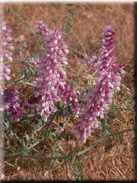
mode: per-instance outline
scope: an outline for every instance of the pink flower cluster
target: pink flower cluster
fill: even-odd
[[[0,54],[1,56],[6,58],[7,60],[12,61],[12,52],[8,50],[13,50],[14,48],[12,44],[10,42],[12,39],[11,34],[11,30],[9,29],[7,29],[5,22],[2,22],[2,27],[0,31],[1,39],[1,43],[2,49],[0,50]]]
[[[110,106],[111,105],[114,93],[120,90],[120,86],[121,80],[120,74],[123,74],[124,72],[123,68],[119,68],[120,64],[117,64],[115,59],[111,54],[114,49],[114,38],[115,32],[113,31],[111,26],[107,26],[104,30],[103,35],[103,42],[101,48],[99,52],[99,55],[97,63],[97,81],[95,87],[91,93],[87,96],[87,101],[85,106],[84,107],[84,112],[82,113],[78,122],[74,124],[74,128],[73,130],[77,135],[79,139],[79,141],[85,143],[88,135],[89,137],[91,134],[91,126],[98,126],[100,123],[97,117],[104,118],[104,114],[106,113]]]
[[[4,108],[8,115],[21,115],[25,112],[24,111],[21,107],[20,109],[19,98],[19,94],[18,90],[14,89],[7,89],[5,90],[4,91]],[[18,117],[13,117],[9,119],[12,120],[14,122],[19,122],[20,120],[20,118]]]
[[[49,29],[47,25],[42,21],[37,21],[37,24],[35,28],[36,32],[40,33],[41,34],[43,38],[48,38],[46,37],[50,35],[51,34],[52,34],[53,31]]]
[[[10,42],[12,40],[11,35],[11,30],[7,29],[5,22],[2,22],[2,24],[0,30],[0,82],[4,81],[5,79],[8,80],[11,78],[9,76],[10,72],[10,66],[5,66],[3,60],[4,62],[4,59],[11,61],[12,61],[12,52],[10,50],[14,49],[14,48]],[[0,97],[2,98],[4,94],[3,89],[3,88],[0,84]],[[4,109],[1,103],[0,107],[0,111],[3,111]]]
[[[5,109],[9,109],[9,108],[13,107],[14,109],[19,107],[19,102],[18,104],[19,98],[19,94],[18,90],[14,89],[5,89],[4,92],[4,107]]]
[[[50,31],[45,24],[41,21],[39,21],[37,26],[35,28],[39,29],[39,33],[44,37],[45,41],[43,46],[45,50],[45,53],[40,57],[39,62],[38,76],[34,82],[35,86],[35,90],[34,91],[35,97],[40,97],[39,103],[38,103],[37,107],[39,110],[42,117],[43,117],[46,121],[50,114],[51,114],[57,111],[55,104],[60,101],[64,103],[66,105],[70,105],[72,112],[77,115],[79,114],[79,107],[76,95],[71,89],[70,85],[66,82],[67,77],[63,65],[67,65],[67,62],[66,55],[69,51],[66,44],[61,38],[61,31],[58,29],[53,30],[55,31]]]

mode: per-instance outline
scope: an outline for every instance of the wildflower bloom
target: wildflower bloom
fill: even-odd
[[[4,92],[4,108],[7,109],[11,108],[12,106],[15,110],[18,106],[19,108],[19,102],[18,104],[19,98],[19,94],[18,90],[14,89],[5,89]]]
[[[10,50],[14,49],[13,45],[9,42],[12,40],[11,34],[11,30],[9,29],[7,29],[5,22],[2,22],[2,29],[0,30],[2,46],[2,50],[0,50],[0,55],[1,55],[10,61],[12,61],[12,52]]]
[[[103,118],[104,118],[104,114],[106,113],[110,106],[111,105],[114,93],[120,90],[120,85],[121,79],[120,74],[123,74],[124,72],[123,68],[119,68],[120,64],[117,64],[115,59],[111,54],[114,49],[114,38],[115,32],[113,31],[111,26],[107,26],[104,30],[103,37],[103,42],[101,48],[99,52],[99,57],[97,63],[97,80],[96,85],[92,92],[87,96],[87,101],[84,107],[84,110],[78,122],[76,123],[75,123],[73,131],[77,134],[78,137],[80,142],[86,142],[87,136],[91,136],[91,126],[97,126],[101,123],[98,121],[98,117]]]
[[[20,106],[19,101],[19,94],[18,90],[14,89],[7,89],[5,90],[4,91],[4,109],[6,110],[8,115],[21,115],[25,112],[24,111]],[[12,117],[11,120],[15,122],[19,122],[20,120],[20,118],[18,117]]]
[[[48,36],[50,36],[48,35],[52,33],[52,29],[51,31],[46,24],[42,21],[37,21],[37,24],[35,28],[36,32],[40,33],[43,37],[44,38],[46,38]]]
[[[10,50],[14,49],[14,48],[10,42],[12,40],[11,35],[11,30],[7,29],[5,22],[2,22],[2,24],[0,30],[0,47],[1,45],[0,52],[0,82],[4,81],[5,79],[8,80],[11,78],[9,77],[10,71],[10,66],[5,66],[3,61],[5,60],[3,59],[6,59],[10,61],[12,61],[12,52]],[[2,97],[4,93],[3,91],[3,87],[1,85],[0,88],[0,97]],[[4,109],[4,108],[1,103],[0,110],[1,111],[5,110]]]
[[[39,63],[38,76],[34,82],[35,86],[35,88],[34,93],[36,98],[40,96],[40,100],[38,103],[37,107],[39,110],[41,115],[46,121],[47,119],[51,113],[53,113],[57,111],[55,104],[60,101],[61,101],[65,104],[70,106],[74,114],[78,114],[78,102],[75,94],[71,89],[69,85],[66,81],[67,78],[66,73],[63,67],[63,65],[67,65],[67,63],[66,54],[69,52],[66,44],[61,38],[61,30],[57,29],[51,32],[43,22],[39,21],[37,28],[39,28],[40,33],[44,36],[45,41],[43,46],[45,50],[45,54],[44,52],[39,60]]]
[[[10,61],[12,61],[12,52],[9,50],[12,50],[14,48],[10,42],[12,40],[11,35],[11,30],[7,29],[6,26],[5,22],[2,22],[2,27],[0,31],[1,38],[0,39],[1,39],[1,43],[0,58],[0,81],[4,80],[4,79],[8,80],[10,79],[9,74],[10,74],[10,70],[9,66],[5,66],[3,62],[4,59],[6,59]]]
[[[18,107],[15,109],[11,108],[8,113],[10,116],[15,116],[13,115],[17,116],[20,116],[24,114],[24,110],[22,108]],[[19,122],[21,118],[19,117],[11,117],[10,120],[10,122]]]
[[[8,80],[10,79],[9,74],[10,74],[10,70],[9,66],[5,66],[3,62],[4,59],[6,59],[10,61],[12,61],[12,52],[9,50],[12,50],[14,48],[10,42],[12,40],[11,35],[11,30],[7,29],[6,26],[5,22],[2,22],[2,26],[0,30],[0,36],[1,36],[0,38],[1,42],[0,57],[0,81],[4,80],[4,79]]]
[[[19,94],[18,90],[14,89],[8,89],[10,88],[4,90],[4,108],[8,115],[12,116],[16,115],[14,116],[19,116],[27,113],[27,112],[30,108],[30,104],[26,103],[23,107],[20,107],[19,100]],[[14,122],[18,122],[20,121],[20,117],[12,117],[11,116],[10,121]]]
[[[2,84],[0,84],[0,112],[4,110],[3,103],[3,93],[4,95]],[[3,71],[4,63],[3,62],[3,58],[0,54],[0,82],[4,81],[3,80],[3,74],[4,76]]]

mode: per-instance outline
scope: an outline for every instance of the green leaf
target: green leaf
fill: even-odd
[[[74,4],[67,4],[67,6],[74,6]]]
[[[21,74],[21,78],[28,76],[27,75],[27,73],[25,69],[23,69]]]
[[[68,37],[68,34],[63,33],[64,36]]]
[[[32,148],[33,151],[37,153],[40,152],[34,148]]]
[[[84,176],[83,172],[81,172],[78,177],[79,180],[83,180]]]
[[[25,135],[27,142],[29,140],[29,136],[27,134]]]
[[[62,107],[59,102],[56,104],[56,108],[59,110],[63,109],[62,108]]]
[[[29,71],[29,64],[27,64],[27,68]]]
[[[20,143],[23,148],[25,148],[25,146],[26,146],[24,141],[22,140]]]
[[[106,132],[110,133],[111,131],[111,127],[106,125],[105,124],[104,130],[104,134],[108,133]]]
[[[73,19],[70,15],[66,15],[67,18],[71,21],[73,21]]]
[[[68,29],[72,27],[72,26],[70,22],[73,22],[74,10],[75,9],[71,7],[75,5],[71,4],[67,4],[66,7],[66,12],[64,24],[62,30],[66,32],[68,34],[65,34],[63,33],[64,36],[67,37],[70,35],[70,29]]]
[[[59,123],[59,124],[62,128],[64,125],[63,123]]]
[[[31,71],[31,74],[35,74],[34,67],[32,66],[30,67],[29,68],[30,73]]]
[[[63,30],[66,31],[67,34],[70,35],[70,30],[66,27],[67,28]]]
[[[61,140],[62,139],[60,135],[59,134],[55,134],[54,139],[55,137],[55,141]]]
[[[54,128],[53,127],[51,131],[54,132],[57,130]]]
[[[71,110],[70,106],[68,106],[68,111],[71,116],[73,114]]]
[[[67,10],[73,17],[74,13],[72,11],[75,9],[69,9]]]
[[[11,9],[12,8],[8,8],[9,12],[14,15],[15,15],[15,20],[16,18],[18,22],[19,20],[19,18],[22,23],[22,25],[25,25],[28,29],[29,27],[29,30],[33,33],[34,33],[31,29],[30,25],[25,21],[25,19],[20,16],[19,16],[17,12],[15,12],[13,8]]]
[[[103,118],[103,119],[99,117],[99,121],[100,120],[102,124],[105,123],[105,118]]]
[[[37,143],[39,139],[37,138],[39,137],[34,136],[34,142]]]
[[[50,131],[48,130],[43,133],[44,139],[48,138],[50,135]]]
[[[72,25],[68,22],[70,21],[66,20],[66,25],[64,26],[69,26],[71,29]]]

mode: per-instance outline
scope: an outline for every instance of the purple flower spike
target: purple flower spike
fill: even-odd
[[[10,42],[12,40],[11,35],[11,30],[7,29],[6,26],[5,22],[2,22],[2,28],[0,30],[1,40],[0,38],[1,42],[0,58],[0,81],[3,81],[4,79],[8,80],[10,79],[9,75],[10,73],[10,69],[9,67],[11,66],[5,66],[3,62],[4,59],[9,59],[7,60],[12,61],[12,52],[10,50],[14,49],[14,48]]]
[[[8,50],[13,50],[14,48],[12,44],[10,42],[12,39],[11,34],[11,30],[6,28],[6,26],[5,22],[2,22],[2,29],[0,30],[2,45],[2,50],[0,50],[0,55],[1,55],[10,61],[12,61],[12,55],[11,51]]]
[[[119,66],[116,62],[116,60],[111,54],[114,48],[114,41],[113,43],[115,32],[113,31],[111,26],[107,26],[104,30],[103,37],[103,42],[99,53],[99,57],[97,63],[97,80],[96,85],[92,92],[87,97],[87,101],[84,107],[84,110],[78,122],[74,124],[73,132],[77,134],[79,141],[85,143],[88,135],[89,137],[91,134],[91,126],[93,126],[97,127],[100,123],[97,118],[97,117],[104,118],[104,115],[108,110],[109,109],[113,99],[114,92],[116,92],[120,90],[120,86],[121,80],[120,74],[123,74],[124,72],[123,68],[119,68]]]
[[[5,22],[2,22],[2,25],[0,29],[0,47],[1,45],[0,54],[0,82],[3,82],[6,78],[6,80],[10,80],[9,73],[10,75],[10,66],[5,66],[4,63],[4,59],[6,59],[10,61],[12,61],[12,52],[10,50],[14,49],[14,48],[10,42],[12,40],[11,35],[11,30],[7,29]],[[4,93],[3,90],[3,88],[0,84],[0,98],[3,98]],[[0,111],[3,111],[4,109],[3,104],[0,104]]]
[[[58,29],[57,29],[53,31],[49,30],[45,24],[41,21],[39,21],[37,26],[36,26],[45,40],[43,47],[45,48],[45,53],[40,57],[39,62],[38,76],[34,82],[35,86],[35,88],[34,93],[36,98],[40,96],[40,99],[37,106],[39,112],[46,121],[50,114],[55,113],[57,109],[55,105],[57,102],[61,101],[65,104],[67,105],[71,105],[71,108],[74,113],[74,114],[78,115],[79,111],[78,110],[78,102],[76,98],[76,94],[72,91],[70,87],[66,81],[67,78],[66,73],[63,67],[63,65],[67,65],[67,62],[66,55],[69,51],[66,44],[61,38],[62,32]]]

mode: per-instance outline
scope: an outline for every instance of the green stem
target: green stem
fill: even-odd
[[[102,136],[105,130],[106,119],[106,115],[105,113],[104,120],[102,123],[102,131],[101,129]]]
[[[8,10],[13,13],[15,14],[15,15],[18,19],[19,20],[23,22],[26,26],[32,33],[32,34],[36,34],[34,32],[28,23],[20,16],[15,12],[13,8],[8,7]]]
[[[132,128],[125,130],[110,134],[100,138],[101,139],[99,139],[94,143],[90,146],[84,150],[77,153],[73,153],[75,152],[68,154],[70,155],[65,156],[53,157],[49,157],[35,156],[27,154],[23,154],[25,153],[23,151],[16,153],[9,153],[5,154],[6,157],[13,156],[17,156],[22,155],[23,157],[35,159],[41,159],[45,160],[49,159],[47,160],[52,159],[66,159],[71,158],[76,156],[80,156],[80,155],[85,153],[90,150],[92,149],[90,148],[92,148],[105,139],[110,137],[116,135],[126,132],[131,131],[134,129]]]
[[[34,33],[34,36],[41,38],[45,43],[45,40],[41,35]]]
[[[39,118],[41,116],[38,114],[30,114],[28,115],[5,115],[4,117],[8,118],[15,117],[21,117],[30,119],[31,118]]]
[[[31,35],[27,37],[24,41],[19,44],[15,50],[17,50],[20,46],[26,42],[32,37],[34,36],[33,32],[32,34],[29,34]]]
[[[63,156],[53,157],[54,156],[50,157],[47,157],[35,156],[27,154],[24,154],[23,157],[31,158],[36,159],[41,159],[45,160],[54,159],[67,159],[68,157],[67,156]]]
[[[39,118],[41,116],[38,114],[31,114],[27,115],[5,115],[3,116],[8,118],[13,117],[20,117],[29,118],[27,119],[32,118],[37,118],[35,117]],[[65,114],[54,114],[54,116],[73,116],[75,115]]]
[[[84,150],[79,152],[74,155],[76,156],[80,156],[80,155],[85,153],[91,149],[91,148],[95,146],[99,143],[105,139],[110,137],[116,135],[126,132],[131,131],[134,129],[132,128],[129,129],[117,132],[104,136],[99,139],[94,143],[90,146]]]
[[[28,85],[34,87],[35,87],[35,85],[31,83],[23,81],[20,82],[24,84],[24,85]]]
[[[26,59],[21,61],[13,62],[8,62],[4,64],[7,65],[18,64],[28,61],[29,58]],[[44,50],[43,50],[29,57],[31,58],[37,56],[39,54],[43,53]]]
[[[19,64],[27,61],[29,59],[25,59],[25,60],[14,62],[8,62],[4,64],[7,65]]]
[[[1,82],[0,83],[1,84],[7,84],[12,83],[16,83],[27,78],[33,77],[34,76],[38,76],[34,74],[35,75],[30,75],[20,79],[11,81]]]
[[[65,16],[63,24],[61,31],[62,29],[62,33],[63,31],[66,19],[67,9],[67,4],[65,7]]]
[[[116,107],[112,107],[112,109],[116,109],[127,110],[133,110],[133,108],[128,108]]]
[[[23,155],[23,151],[15,153],[8,153],[4,155],[7,157],[11,157]]]

